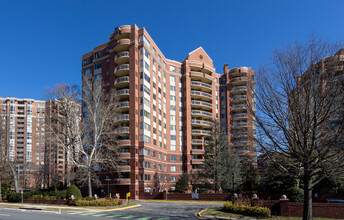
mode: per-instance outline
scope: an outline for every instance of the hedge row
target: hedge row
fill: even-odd
[[[111,206],[111,201],[109,200],[92,200],[84,199],[85,198],[78,200],[73,200],[71,204],[71,205],[76,206]],[[114,206],[122,204],[122,200],[114,199],[112,205]]]
[[[239,214],[256,217],[270,217],[271,215],[271,211],[269,208],[265,207],[261,207],[243,206],[239,206],[231,203],[231,202],[228,201],[224,203],[224,205],[223,210],[227,212],[236,213],[234,214]]]

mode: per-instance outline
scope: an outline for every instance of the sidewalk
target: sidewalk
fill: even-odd
[[[102,209],[90,207],[91,208],[81,207],[76,207],[64,205],[59,205],[61,206],[56,205],[36,204],[23,204],[23,205],[20,203],[0,203],[0,207],[8,207],[19,208],[23,207],[30,208],[28,207],[35,208],[42,208],[43,210],[46,209],[54,209],[58,210],[61,209],[61,211],[71,210],[85,212],[91,212],[89,211],[96,212],[104,212],[108,211],[121,210],[129,208],[137,207],[138,206],[133,204],[132,206],[115,208],[113,207],[109,207],[106,209]]]

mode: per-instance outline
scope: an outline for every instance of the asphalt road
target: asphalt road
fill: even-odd
[[[132,208],[131,209],[102,212],[64,212],[61,214],[54,212],[47,212],[28,210],[24,210],[9,208],[0,208],[0,220],[62,220],[66,219],[75,220],[94,220],[98,219],[101,220],[108,219],[123,220],[127,219],[138,220],[164,220],[193,219],[198,219],[194,214],[208,207],[217,207],[222,206],[222,204],[206,203],[188,203],[166,202],[150,202],[134,201],[142,206],[138,207]]]

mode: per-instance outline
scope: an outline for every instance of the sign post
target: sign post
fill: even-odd
[[[21,195],[22,207],[23,205],[23,190],[21,190]]]
[[[130,193],[129,191],[126,195],[127,202],[129,205],[129,198],[131,194]]]

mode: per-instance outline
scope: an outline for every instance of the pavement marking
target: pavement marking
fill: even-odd
[[[113,215],[109,216],[107,216],[105,217],[113,218],[121,216],[122,215]]]
[[[82,213],[84,214],[80,214],[83,215],[93,215],[97,213]]]
[[[81,212],[75,212],[73,213],[66,213],[72,215],[78,214],[81,214]]]
[[[95,217],[101,216],[105,216],[109,214],[95,214],[97,215],[91,215],[93,216],[97,216]]]
[[[147,220],[153,218],[151,217],[141,217],[143,218],[138,218],[138,220]]]
[[[130,219],[135,217],[137,216],[126,216],[121,218],[125,219]]]

